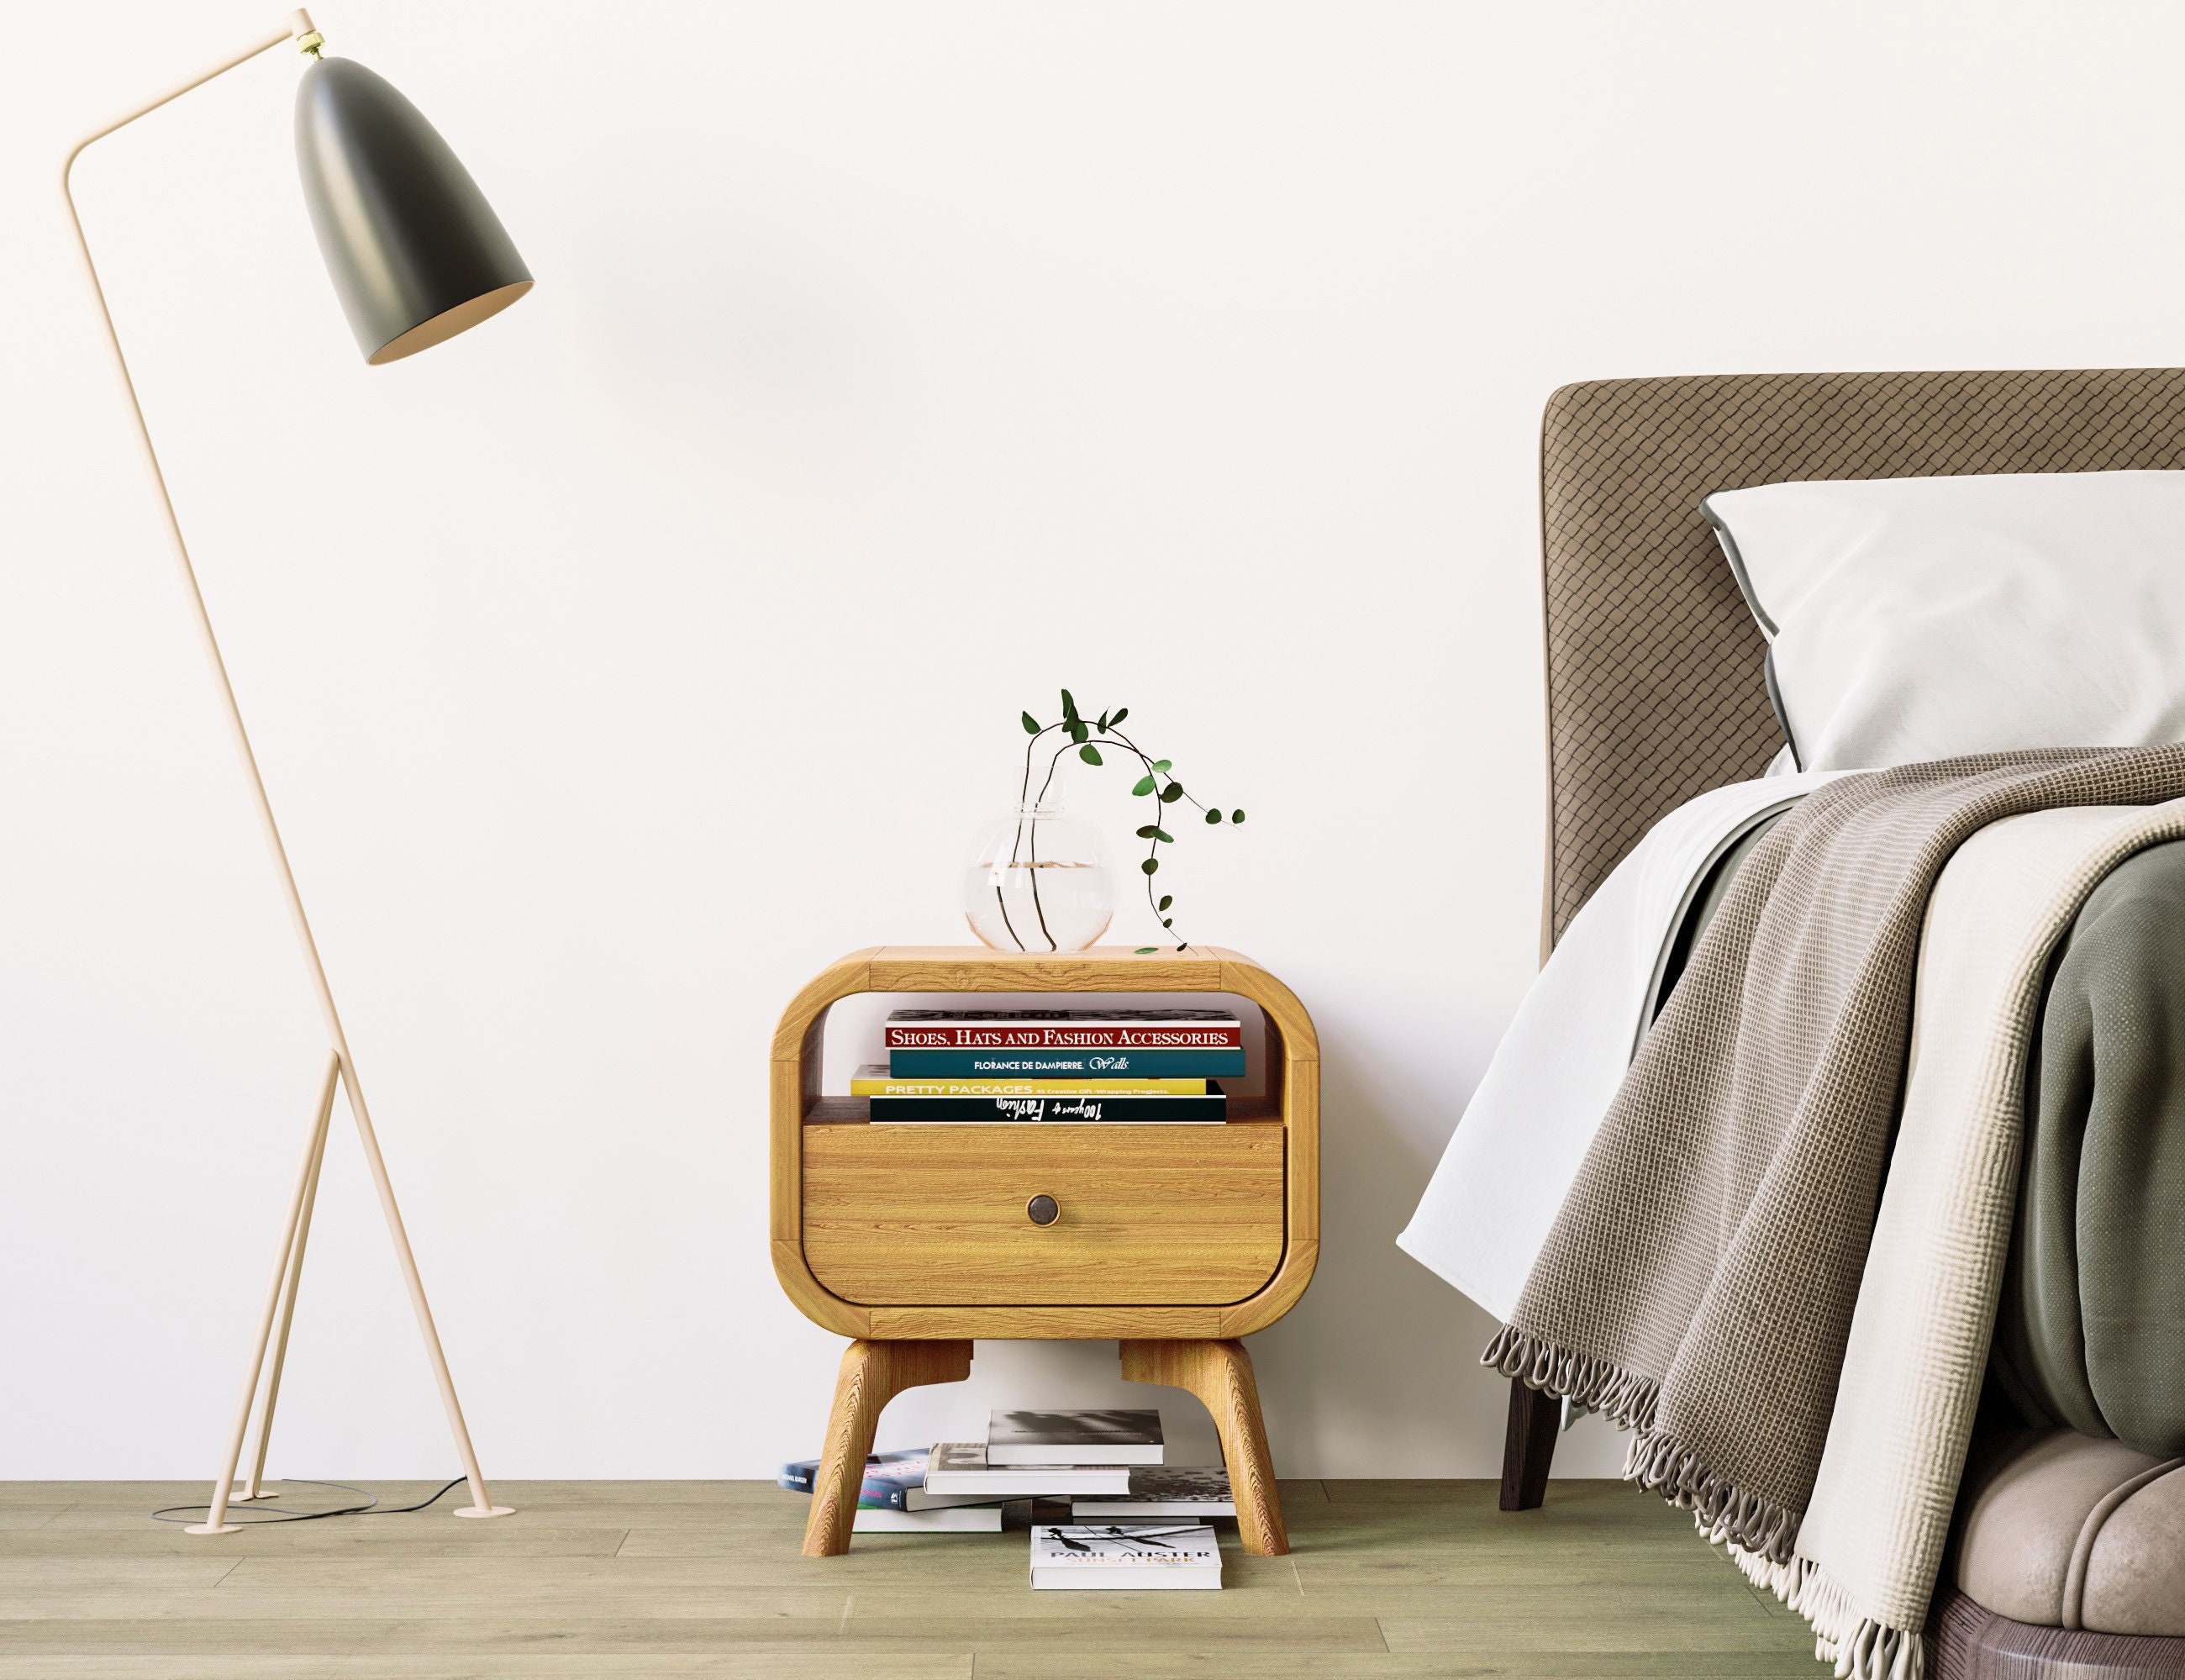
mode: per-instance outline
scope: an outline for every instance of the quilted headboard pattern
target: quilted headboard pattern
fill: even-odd
[[[1542,473],[1550,818],[1543,946],[1552,944],[1597,885],[1661,815],[1707,789],[1759,774],[1782,743],[1763,686],[1763,645],[1697,505],[1709,491],[1790,480],[2185,467],[2185,369],[2087,371],[1834,373],[1609,380],[1564,387],[1550,399],[1542,428]]]

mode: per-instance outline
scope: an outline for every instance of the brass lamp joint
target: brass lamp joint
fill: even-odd
[[[325,38],[321,33],[315,30],[298,38],[296,42],[299,51],[316,59],[321,57]]]
[[[299,8],[289,13],[288,24],[299,52],[316,59],[321,57],[325,37],[316,28],[307,9]]]

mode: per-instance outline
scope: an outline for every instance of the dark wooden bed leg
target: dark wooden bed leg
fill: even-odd
[[[1512,1379],[1499,1508],[1506,1511],[1536,1509],[1542,1505],[1560,1422],[1560,1401],[1547,1393],[1528,1387],[1522,1380]]]

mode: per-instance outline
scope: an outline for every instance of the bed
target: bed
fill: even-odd
[[[1763,671],[1763,639],[1699,504],[1710,493],[1791,481],[2185,469],[2185,370],[1830,374],[1618,380],[1571,386],[1554,394],[1543,421],[1541,462],[1549,771],[1543,957],[1641,839],[1703,793],[1761,778],[1784,745],[1784,733]],[[2070,1600],[2050,1623],[1998,1615],[1954,1590],[1966,1532],[1983,1534],[1991,1561],[2003,1547],[2042,1545],[2084,1552],[2093,1530],[2177,1467],[2148,1460],[2092,1464],[2068,1441],[2042,1452],[2002,1426],[1987,1427],[1964,1486],[1959,1532],[1924,1648],[1936,1673],[2185,1673],[2185,1644],[2084,1632]],[[1512,1381],[1503,1481],[1505,1510],[1540,1504],[1562,1405],[1540,1389]],[[2185,1543],[2158,1511],[2142,1549]],[[1986,1599],[2040,1610],[2040,1595],[1993,1588]],[[2045,1527],[2027,1513],[2055,1507]]]

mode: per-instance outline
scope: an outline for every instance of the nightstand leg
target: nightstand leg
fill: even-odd
[[[856,1341],[844,1351],[802,1549],[805,1557],[837,1556],[848,1549],[867,1458],[872,1450],[879,1417],[888,1401],[911,1387],[966,1380],[973,1353],[970,1341]]]
[[[1119,1343],[1122,1376],[1127,1380],[1185,1388],[1204,1403],[1215,1424],[1228,1472],[1244,1551],[1253,1555],[1282,1555],[1289,1551],[1250,1359],[1241,1341],[1126,1340]]]

